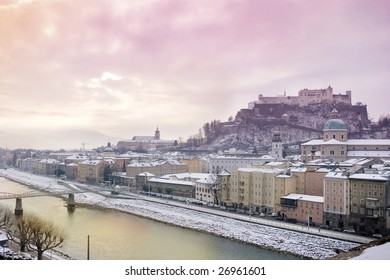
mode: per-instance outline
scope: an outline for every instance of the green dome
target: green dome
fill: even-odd
[[[340,119],[329,119],[325,124],[323,130],[348,130],[347,126],[344,121],[343,121]]]

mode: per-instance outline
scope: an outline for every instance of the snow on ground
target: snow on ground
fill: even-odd
[[[348,251],[360,244],[344,241],[308,234],[271,227],[219,216],[171,205],[146,201],[141,198],[128,199],[107,197],[96,193],[89,192],[83,193],[75,194],[76,203],[83,203],[111,209],[115,209],[145,217],[187,228],[211,233],[220,236],[276,250],[281,252],[294,254],[305,258],[318,259],[325,259],[337,255],[335,249],[343,251]],[[25,173],[11,169],[0,171],[0,175],[17,180],[22,183],[29,184],[33,184],[35,188],[41,188],[47,191],[54,190],[58,188],[66,189],[66,187],[53,178],[43,177]],[[75,187],[74,183],[71,188]]]
[[[390,260],[390,242],[387,242],[387,243],[373,247],[364,250],[359,256],[351,258],[350,260]]]

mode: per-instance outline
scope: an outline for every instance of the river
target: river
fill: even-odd
[[[118,211],[110,210],[79,207],[72,213],[68,212],[64,199],[51,196],[42,196],[44,197],[23,198],[23,208],[25,213],[34,213],[47,220],[53,221],[57,225],[65,229],[67,234],[65,242],[59,250],[74,259],[87,259],[88,237],[89,235],[89,253],[90,259],[105,260],[219,260],[225,259],[236,260],[252,259],[257,260],[293,260],[298,258],[292,255],[279,253],[204,233],[165,224]],[[11,193],[22,193],[31,190],[25,186],[0,177],[0,192]],[[0,200],[0,206],[7,207],[14,209],[15,205],[15,199]]]

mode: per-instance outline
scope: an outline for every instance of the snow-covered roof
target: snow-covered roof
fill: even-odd
[[[292,176],[284,174],[279,174],[281,175],[277,175],[276,178],[291,178]]]
[[[276,168],[277,169],[263,168],[248,168],[242,167],[244,168],[238,168],[238,171],[245,172],[253,172],[268,173],[272,173],[274,174],[281,173],[285,170],[284,169],[280,169]]]
[[[152,178],[147,181],[149,182],[154,182],[167,184],[178,185],[195,186],[195,184],[193,182],[189,181],[174,180],[170,180],[158,178]]]
[[[300,194],[291,193],[291,194],[281,197],[284,198],[298,200],[323,203],[324,201],[324,197],[322,196],[316,196]]]
[[[348,145],[346,144],[348,143],[344,142],[334,139],[330,139],[332,140],[324,141],[323,141],[322,145]]]
[[[200,179],[196,181],[198,183],[207,184],[211,185],[216,183],[216,178],[214,176],[210,175],[210,176],[203,178]]]
[[[98,165],[103,161],[99,160],[87,160],[82,162],[79,164],[88,165]]]
[[[311,146],[322,145],[325,141],[321,139],[314,139],[316,140],[311,140],[307,142],[300,144],[303,146]]]
[[[0,230],[0,242],[8,241],[8,239],[7,234],[3,231]]]
[[[38,162],[40,163],[55,164],[61,163],[61,162],[55,159],[43,159]]]
[[[385,177],[380,174],[375,174],[359,173],[355,173],[349,177],[350,179],[363,180],[380,181],[387,181],[390,179],[387,177]]]
[[[328,173],[323,177],[326,179],[346,179],[344,180],[348,179],[348,177],[346,173],[344,172],[337,172],[333,171]]]
[[[264,155],[260,157],[260,159],[269,160],[273,160],[277,159],[275,158],[270,155]]]
[[[168,174],[160,177],[163,179],[169,179],[173,177],[175,177],[179,180],[197,180],[207,178],[211,175],[208,173],[194,173],[186,172],[188,173],[184,173]]]
[[[224,169],[219,173],[218,174],[218,175],[223,176],[230,176],[230,173],[225,169]]]
[[[363,150],[351,150],[347,152],[347,156],[350,157],[369,157],[386,158],[390,158],[390,150],[388,151],[383,151],[377,150],[373,151]]]
[[[151,173],[147,172],[144,172],[140,173],[136,176],[141,177],[155,177],[155,175]]]
[[[372,145],[376,146],[385,145],[389,145],[390,147],[390,139],[351,139],[347,140],[347,142],[348,145]]]
[[[290,170],[291,172],[298,173],[304,173],[308,170],[307,169],[306,167],[291,167]]]

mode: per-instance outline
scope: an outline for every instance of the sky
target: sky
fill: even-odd
[[[203,124],[214,119],[226,121],[257,98],[258,94],[273,96],[284,94],[295,96],[301,88],[318,89],[332,86],[335,94],[351,90],[353,103],[360,102],[367,105],[369,115],[374,122],[381,116],[389,114],[388,99],[390,84],[390,1],[348,0],[338,1],[282,0],[278,1],[256,0],[187,0],[82,0],[0,0],[0,147],[15,148],[22,146],[28,148],[42,148],[67,147],[67,142],[80,147],[80,143],[97,139],[101,142],[126,140],[138,135],[153,135],[156,128],[160,130],[162,140],[185,139],[198,133]]]

